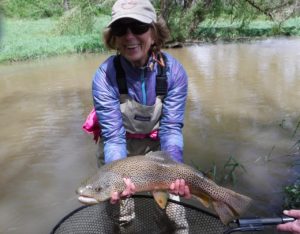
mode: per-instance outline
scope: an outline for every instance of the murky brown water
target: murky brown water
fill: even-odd
[[[293,135],[300,118],[300,38],[296,39],[271,39],[252,43],[204,45],[168,51],[183,63],[189,75],[189,97],[184,129],[186,162],[197,166],[205,171],[216,165],[217,175],[221,176],[223,167],[230,156],[244,166],[247,172],[236,169],[237,183],[234,189],[249,195],[255,199],[256,204],[253,212],[259,215],[273,215],[280,212],[283,185],[297,178],[299,169],[290,165],[297,159],[286,155],[296,151],[296,147],[291,150],[292,146],[300,139],[300,129]],[[0,233],[48,233],[63,216],[79,206],[74,191],[82,179],[96,171],[95,151],[96,147],[90,136],[82,132],[81,126],[92,105],[90,90],[92,76],[98,66],[109,55],[79,55],[54,58],[39,61],[15,63],[11,65],[0,65],[0,146]]]

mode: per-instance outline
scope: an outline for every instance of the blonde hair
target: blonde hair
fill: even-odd
[[[155,52],[160,51],[161,47],[162,48],[169,37],[169,31],[165,22],[163,18],[159,17],[157,22],[156,23],[152,23],[150,29],[152,30],[155,42],[151,49]],[[116,37],[112,34],[110,26],[104,30],[103,35],[103,39],[105,44],[108,49],[111,49],[116,50]]]

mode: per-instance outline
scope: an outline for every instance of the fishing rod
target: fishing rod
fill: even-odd
[[[282,224],[295,221],[296,219],[292,217],[284,215],[283,216],[267,218],[261,218],[257,217],[249,218],[245,218],[237,219],[231,222],[230,225],[236,227],[232,227],[225,231],[223,234],[228,234],[239,231],[240,232],[259,231],[265,230],[264,229],[265,225],[266,226]]]

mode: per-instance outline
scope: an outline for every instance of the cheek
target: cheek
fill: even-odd
[[[148,50],[149,50],[154,43],[154,40],[150,37],[146,38],[145,37],[144,43],[145,41],[145,49]]]

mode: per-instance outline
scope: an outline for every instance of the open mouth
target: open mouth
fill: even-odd
[[[79,196],[78,199],[81,203],[88,205],[91,205],[99,203],[95,198],[88,197],[84,196]]]
[[[127,51],[135,51],[141,46],[138,44],[128,44],[130,45],[126,45],[125,48]]]

